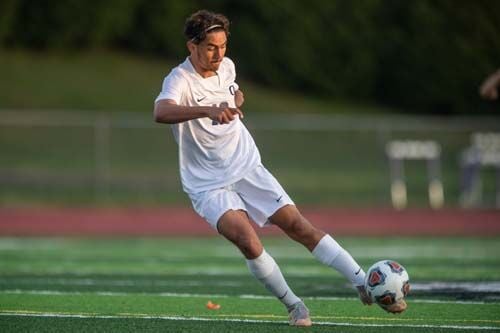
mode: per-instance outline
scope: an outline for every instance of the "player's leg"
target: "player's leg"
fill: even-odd
[[[306,246],[318,260],[338,270],[350,280],[358,289],[362,303],[370,302],[363,287],[365,273],[349,254],[331,237],[315,227],[304,218],[297,209],[289,196],[279,183],[265,167],[260,165],[243,179],[235,183],[234,189],[238,192],[245,203],[246,210],[254,222],[262,227],[270,224],[274,224],[281,228],[288,236]]]
[[[279,299],[287,308],[289,312],[294,314],[294,318],[290,323],[297,326],[310,326],[311,323],[308,312],[300,298],[295,295],[286,282],[278,266],[272,257],[265,251],[259,238],[252,226],[246,213],[241,210],[230,210],[222,215],[217,224],[217,228],[220,234],[233,243],[242,253],[245,256],[248,267],[253,276],[263,283],[267,290]]]
[[[220,218],[217,224],[217,228],[218,232],[237,247],[245,257],[248,260],[254,260],[262,254],[264,250],[260,239],[250,224],[249,219],[245,211],[241,210],[227,210]]]
[[[302,244],[312,252],[316,259],[328,266],[334,268],[347,278],[357,289],[361,300],[365,304],[371,304],[371,301],[366,292],[364,286],[365,273],[360,266],[347,251],[343,248],[329,235],[313,226],[308,220],[303,217],[294,205],[286,205],[277,210],[270,218],[271,223],[275,224],[287,234],[292,239]]]

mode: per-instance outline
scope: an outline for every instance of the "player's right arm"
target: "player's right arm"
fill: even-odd
[[[235,115],[239,115],[240,118],[243,118],[243,114],[239,108],[232,108],[224,106],[220,107],[202,106],[186,106],[178,105],[174,100],[168,99],[157,100],[154,109],[154,118],[156,122],[161,123],[174,124],[200,118],[208,117],[213,120],[218,122],[220,124],[227,124],[235,119]]]

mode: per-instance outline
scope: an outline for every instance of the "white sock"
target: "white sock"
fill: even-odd
[[[364,285],[365,273],[363,270],[346,250],[341,247],[330,235],[325,235],[318,243],[311,253],[320,261],[320,262],[337,270],[343,275],[355,286]]]
[[[271,292],[275,296],[286,306],[290,309],[293,304],[302,301],[293,292],[289,287],[286,282],[278,266],[272,257],[264,250],[263,250],[262,254],[258,257],[252,260],[246,260],[249,270],[257,279],[263,283],[267,290]]]

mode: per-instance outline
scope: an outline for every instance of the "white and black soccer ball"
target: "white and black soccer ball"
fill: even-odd
[[[373,302],[383,307],[386,307],[397,302],[405,297],[409,293],[410,287],[408,273],[404,267],[394,260],[383,260],[377,262],[370,267],[366,275],[365,282],[365,287],[368,294],[371,298]]]

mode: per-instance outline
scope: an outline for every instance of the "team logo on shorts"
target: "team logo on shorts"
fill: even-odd
[[[371,273],[370,274],[368,278],[368,284],[370,287],[374,287],[378,285],[386,283],[385,282],[386,276],[378,267],[369,272]]]

